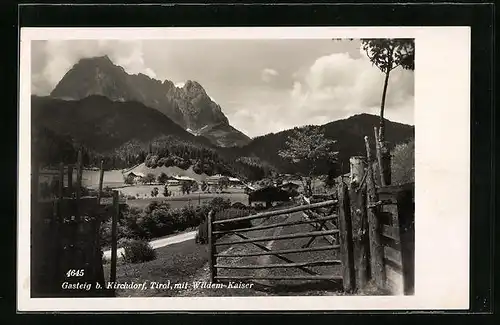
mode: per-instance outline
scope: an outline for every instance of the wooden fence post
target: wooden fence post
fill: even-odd
[[[338,198],[339,210],[340,250],[342,263],[343,281],[343,287],[345,292],[351,292],[355,290],[355,279],[354,266],[353,253],[352,230],[350,215],[349,199],[347,186],[342,180],[338,185]]]
[[[414,246],[415,242],[414,223],[414,216],[413,191],[406,189],[398,193],[397,199],[398,211],[398,223],[401,251],[401,260],[403,276],[404,290],[405,295],[414,295],[414,269],[415,261]]]
[[[387,145],[385,140],[381,139],[378,131],[376,127],[374,127],[375,140],[376,144],[376,151],[381,183],[382,186],[386,186],[391,184],[391,156]]]
[[[94,219],[94,226],[93,233],[95,237],[94,246],[95,244],[94,251],[96,255],[95,258],[96,267],[95,276],[98,280],[97,281],[101,284],[104,289],[105,285],[105,279],[103,266],[101,246],[100,237],[99,231],[101,223],[101,219]],[[103,167],[103,160],[101,160],[100,166],[100,170],[99,189],[97,201],[98,208],[100,208],[100,204],[102,195],[102,187],[104,174]]]
[[[207,218],[207,241],[208,245],[209,263],[210,277],[210,281],[214,283],[216,275],[216,270],[214,266],[216,264],[215,249],[212,225],[213,227],[213,210],[212,210],[208,213]]]
[[[116,282],[117,247],[117,224],[119,213],[119,195],[118,191],[114,190],[113,193],[113,212],[112,216],[111,239],[111,255],[110,278],[110,282]]]
[[[53,252],[54,268],[53,266],[54,273],[54,285],[58,288],[60,287],[62,278],[60,277],[63,273],[61,269],[61,256],[60,252],[61,248],[59,243],[61,239],[60,237],[62,209],[64,194],[63,195],[64,181],[64,164],[60,162],[59,171],[59,180],[60,178],[58,193],[58,198],[55,202],[56,206],[55,205],[56,213],[54,218],[53,229],[54,233],[53,234],[54,239],[52,251]]]
[[[58,192],[58,196],[60,200],[62,200],[64,196],[63,189],[64,191],[64,165],[61,161],[59,168],[59,177]]]
[[[363,289],[367,283],[369,272],[369,266],[368,259],[369,249],[368,236],[367,238],[368,229],[366,211],[366,188],[363,184],[366,176],[364,170],[364,157],[358,156],[350,157],[351,181],[349,191],[350,209],[352,228],[353,244],[354,266],[355,270],[356,286],[357,289]]]
[[[68,168],[67,172],[68,180],[68,194],[71,198],[73,195],[73,167],[70,163],[67,168]]]
[[[105,161],[101,160],[100,165],[100,175],[99,179],[98,196],[98,204],[100,204],[100,199],[102,195],[103,181],[104,173],[103,166],[104,162]]]
[[[80,215],[79,215],[81,191],[82,173],[82,153],[81,148],[78,153],[77,166],[77,178],[76,199],[76,217],[75,215],[77,222],[79,219]]]
[[[369,231],[370,255],[370,260],[371,274],[378,288],[385,288],[385,273],[383,257],[384,257],[383,247],[381,243],[380,226],[376,211],[376,207],[367,206],[367,211]],[[374,175],[372,167],[372,159],[368,137],[364,136],[368,163],[366,180],[367,184],[367,201],[368,205],[372,204],[378,201],[374,180]]]

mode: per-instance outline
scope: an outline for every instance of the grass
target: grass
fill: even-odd
[[[246,194],[242,193],[218,194],[214,193],[209,194],[207,193],[195,193],[195,194],[172,196],[174,197],[164,197],[162,196],[154,198],[144,198],[129,200],[127,200],[127,204],[131,207],[143,208],[150,204],[150,203],[154,201],[161,202],[168,202],[172,208],[181,208],[187,205],[198,205],[211,200],[216,197],[222,197],[226,199],[230,199],[231,203],[240,202],[244,204],[248,204],[248,197]]]

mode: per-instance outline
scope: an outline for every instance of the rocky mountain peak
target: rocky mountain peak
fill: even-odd
[[[157,109],[185,129],[197,130],[208,125],[229,124],[228,120],[217,103],[210,98],[201,84],[193,80],[187,80],[182,88],[177,88],[172,81],[168,80],[161,81],[150,77],[142,73],[130,75],[122,67],[115,65],[108,56],[102,56],[82,59],[69,70],[52,91],[51,97],[64,99],[79,100],[94,95],[104,96],[114,101],[136,101],[142,103],[146,106]],[[248,142],[249,138],[237,131],[224,128],[231,132],[238,132],[243,142]]]

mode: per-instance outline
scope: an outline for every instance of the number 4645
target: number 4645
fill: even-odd
[[[84,270],[82,269],[77,270],[73,269],[70,269],[66,274],[67,277],[80,277],[84,275]]]

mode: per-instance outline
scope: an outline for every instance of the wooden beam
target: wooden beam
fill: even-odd
[[[369,253],[368,228],[366,212],[366,187],[362,185],[365,178],[364,164],[365,164],[364,157],[358,156],[350,158],[351,183],[349,188],[350,214],[352,227],[353,249],[356,287],[358,289],[363,289],[368,282],[369,270]]]
[[[371,275],[375,282],[378,288],[382,289],[385,288],[385,283],[384,254],[383,247],[381,243],[381,231],[379,219],[376,213],[379,210],[375,208],[373,209],[367,207],[366,211],[367,211],[369,234],[370,267],[371,271]],[[367,157],[367,176],[366,180],[367,190],[367,204],[369,205],[373,202],[378,202],[378,196],[377,196],[374,178],[374,173],[372,167],[372,160],[370,147],[368,138],[366,135],[364,138]]]
[[[59,168],[59,179],[58,194],[58,198],[61,199],[64,197],[64,192],[63,194],[64,186],[64,165],[61,161]]]
[[[263,226],[252,227],[246,228],[236,229],[232,230],[214,231],[213,234],[223,234],[239,232],[245,232],[259,230],[274,228],[278,227],[295,225],[312,223],[311,222],[313,221],[307,220],[302,220],[298,221],[295,221],[271,224]],[[326,221],[335,219],[338,217],[335,215],[331,215],[323,218],[315,219],[313,220],[315,221]]]
[[[338,202],[335,200],[328,201],[307,205],[303,205],[286,209],[281,210],[271,211],[260,213],[253,215],[242,217],[229,219],[214,221],[213,224],[222,224],[231,222],[242,221],[257,219],[286,214],[290,214],[296,212],[317,208],[322,207],[330,206],[335,204]]]
[[[251,243],[255,246],[267,252],[271,252],[273,256],[274,256],[286,262],[290,263],[294,263],[294,261],[290,260],[290,259],[278,254],[276,251],[272,253],[271,249],[270,249],[265,246],[255,243]],[[318,273],[311,270],[305,267],[298,267],[298,268],[307,273],[311,275],[318,275]],[[237,234],[235,235],[243,239],[249,239],[249,238],[241,234]]]
[[[342,281],[342,277],[338,276],[330,276],[319,275],[315,276],[287,276],[289,277],[283,276],[218,276],[214,279],[221,280],[286,280],[321,280],[338,281]]]
[[[302,238],[306,237],[323,235],[334,234],[339,232],[339,230],[330,230],[326,231],[316,231],[304,233],[300,233],[278,236],[271,236],[252,238],[238,241],[226,242],[215,243],[215,246],[230,245],[257,242],[276,240],[292,239],[297,238]]]
[[[393,240],[398,242],[400,241],[399,230],[398,228],[391,226],[386,225],[382,225],[382,235]]]
[[[116,275],[117,253],[117,223],[120,211],[119,204],[119,195],[118,191],[113,191],[114,206],[114,210],[112,215],[111,236],[111,257],[110,278],[110,282],[116,282]]]
[[[243,253],[237,254],[239,253],[227,254],[216,254],[216,257],[225,257],[229,258],[236,257],[241,257],[260,256],[267,255],[284,254],[297,253],[317,251],[323,251],[333,249],[339,249],[341,245],[329,245],[325,246],[311,247],[304,248],[279,250],[271,251]]]
[[[214,212],[213,210],[210,210],[207,216],[207,236],[208,248],[209,260],[210,282],[214,282],[216,274],[216,270],[214,266],[216,263],[216,257],[215,253],[216,253],[214,237],[213,236],[213,220],[212,220]]]
[[[104,162],[105,161],[101,160],[100,165],[100,175],[99,180],[98,195],[98,199],[97,200],[99,205],[101,200],[103,184],[104,172],[103,166]]]
[[[339,212],[340,248],[342,262],[343,286],[345,292],[353,292],[356,288],[354,266],[353,252],[352,229],[350,214],[350,209],[348,191],[347,185],[342,180],[338,185]]]
[[[72,165],[68,165],[67,169],[68,185],[68,194],[71,198],[73,195],[73,167]]]
[[[338,265],[342,264],[340,260],[325,260],[323,261],[313,261],[309,262],[289,263],[275,264],[259,265],[215,265],[214,268],[229,269],[257,269],[280,268],[302,267],[309,266],[319,266]]]
[[[376,155],[378,166],[379,174],[379,178],[381,186],[385,186],[388,184],[386,184],[384,175],[383,170],[382,156],[380,148],[380,144],[379,133],[377,127],[374,127],[375,146],[376,148]]]
[[[77,165],[77,179],[76,200],[76,220],[79,220],[80,214],[79,215],[80,203],[81,191],[82,171],[82,153],[81,148],[78,152]]]

